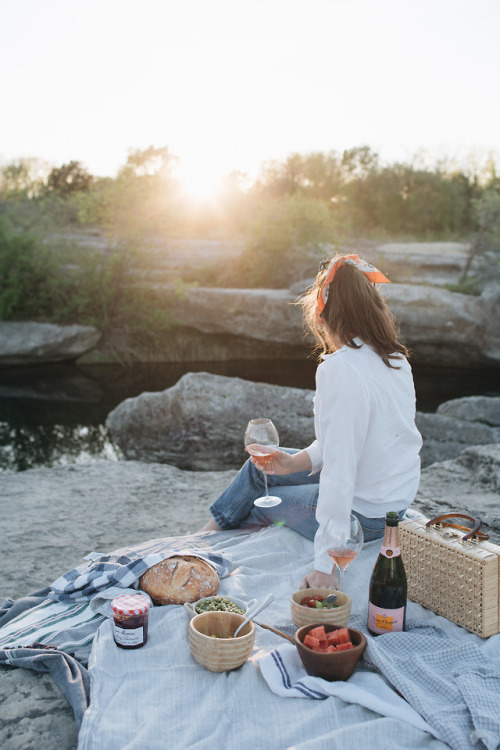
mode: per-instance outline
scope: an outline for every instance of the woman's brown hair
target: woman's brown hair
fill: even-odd
[[[349,263],[344,263],[339,266],[329,287],[328,300],[320,317],[317,311],[317,299],[327,274],[326,270],[318,275],[315,285],[301,298],[300,302],[303,308],[305,321],[316,340],[318,349],[324,354],[333,350],[329,331],[344,344],[352,348],[360,348],[353,339],[358,337],[378,354],[388,367],[394,367],[390,360],[408,356],[408,349],[399,342],[394,319],[384,299],[375,287],[359,269]]]

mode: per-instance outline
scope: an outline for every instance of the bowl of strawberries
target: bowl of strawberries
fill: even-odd
[[[290,604],[292,621],[298,627],[314,623],[335,625],[346,627],[349,621],[351,610],[351,600],[348,595],[338,590],[323,588],[311,588],[297,591],[291,597]]]
[[[362,632],[356,629],[326,624],[310,624],[299,628],[295,635],[296,644],[299,655],[308,674],[322,678],[329,681],[346,680],[351,676],[366,646],[366,638]]]

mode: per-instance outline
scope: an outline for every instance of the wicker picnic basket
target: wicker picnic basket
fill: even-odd
[[[399,540],[408,583],[408,598],[480,636],[485,638],[500,632],[499,591],[500,547],[486,541],[489,537],[480,530],[480,519],[462,513],[448,513],[429,520],[423,517],[413,520],[402,520],[399,525]]]

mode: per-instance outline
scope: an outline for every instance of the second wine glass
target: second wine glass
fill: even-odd
[[[323,549],[327,552],[339,571],[339,590],[343,592],[343,586],[344,572],[357,555],[362,547],[364,539],[363,531],[358,519],[354,514],[350,514],[349,524],[347,529],[342,529],[333,519],[329,519],[321,529],[320,536]]]
[[[281,503],[281,498],[269,495],[267,480],[266,468],[271,461],[279,446],[279,437],[278,432],[272,421],[266,418],[258,418],[250,421],[247,426],[244,437],[244,443],[246,451],[256,458],[263,469],[265,489],[265,496],[255,499],[254,504],[260,507],[271,507]]]

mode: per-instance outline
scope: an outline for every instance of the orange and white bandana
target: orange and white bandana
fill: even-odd
[[[333,260],[328,269],[327,275],[319,293],[317,302],[318,314],[322,313],[325,307],[328,297],[329,287],[339,266],[346,263],[356,266],[372,283],[390,283],[389,279],[383,275],[380,271],[371,264],[361,258],[356,254],[340,256]]]

